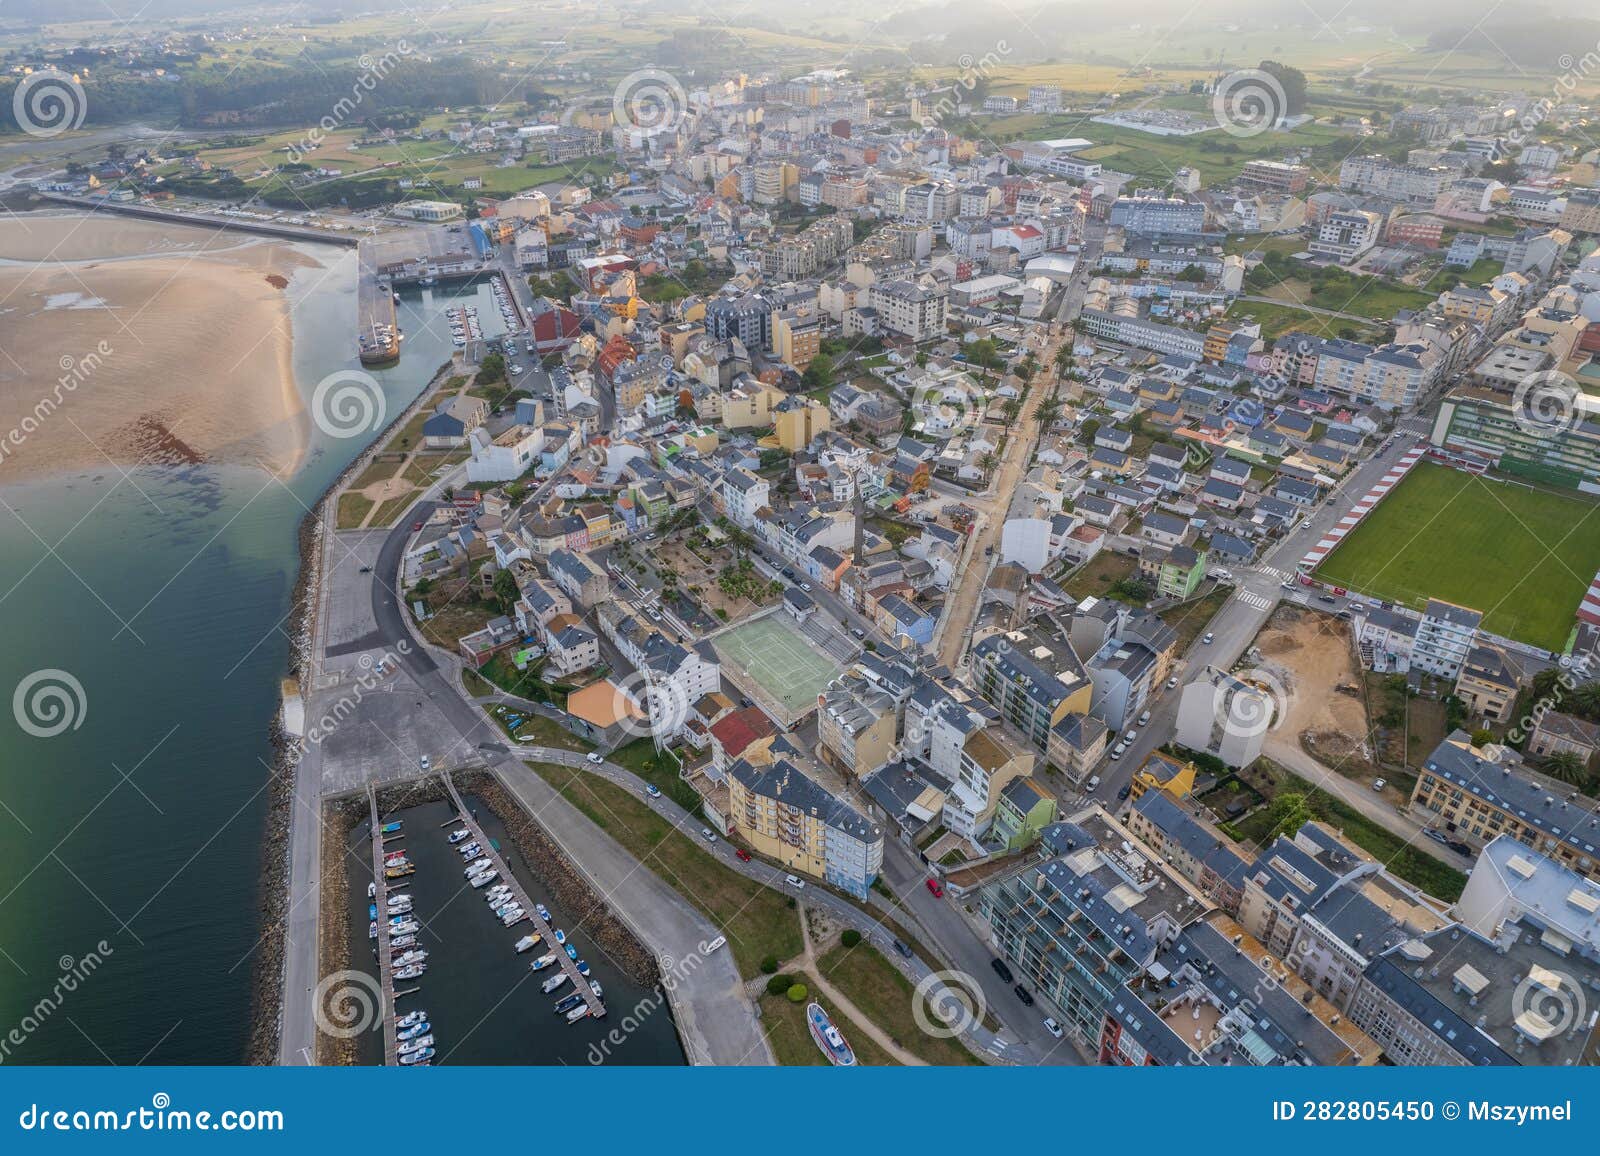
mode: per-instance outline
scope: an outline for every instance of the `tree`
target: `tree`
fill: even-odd
[[[998,461],[994,453],[987,450],[978,460],[978,464],[983,471],[986,477],[991,474]]]
[[[819,389],[832,384],[835,368],[833,359],[825,353],[818,352],[809,363],[801,376],[808,389]]]
[[[861,941],[862,937],[860,932],[854,929],[846,929],[841,936],[841,942],[844,947],[848,948],[852,948],[858,945]]]
[[[1474,747],[1482,747],[1496,742],[1497,738],[1493,731],[1486,728],[1481,728],[1472,732],[1471,741]]]
[[[788,989],[786,995],[789,1001],[793,1003],[798,1004],[805,1002],[809,995],[808,988],[803,984],[796,983]]]
[[[498,571],[494,577],[492,585],[493,593],[503,613],[511,614],[520,595],[515,579],[511,571],[507,569]]]
[[[776,996],[785,994],[795,981],[793,977],[783,974],[775,974],[768,981],[766,987],[768,994]]]
[[[1306,823],[1316,817],[1311,808],[1306,795],[1299,792],[1286,792],[1278,796],[1271,805],[1268,815],[1275,821],[1266,841],[1270,842],[1281,834],[1293,833]]]
[[[775,955],[768,955],[762,959],[759,966],[762,972],[771,975],[777,973],[779,962]]]
[[[1586,761],[1575,752],[1563,750],[1552,754],[1545,760],[1544,769],[1550,776],[1560,781],[1583,789],[1589,785],[1590,777]]]
[[[1574,688],[1571,695],[1571,701],[1574,712],[1590,721],[1600,720],[1600,682],[1587,681]]]
[[[1053,357],[1053,363],[1056,373],[1056,380],[1058,384],[1065,373],[1073,367],[1074,360],[1070,343],[1063,343],[1057,350]]]

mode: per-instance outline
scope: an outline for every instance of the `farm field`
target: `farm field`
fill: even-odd
[[[1483,611],[1485,630],[1552,650],[1562,650],[1574,623],[1575,610],[1600,564],[1600,506],[1590,499],[1498,482],[1425,462],[1373,510],[1317,570],[1322,580],[1421,609],[1430,596]]]

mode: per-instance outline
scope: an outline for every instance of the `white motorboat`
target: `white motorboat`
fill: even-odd
[[[542,939],[541,935],[534,934],[529,935],[525,935],[514,944],[514,951],[519,954],[525,953],[538,945]]]
[[[492,861],[485,857],[473,861],[467,865],[462,874],[469,876],[479,872],[493,867]]]
[[[435,1054],[435,1050],[431,1047],[415,1052],[397,1057],[402,1065],[427,1065]]]
[[[556,963],[558,957],[553,953],[547,953],[530,962],[530,968],[534,971],[540,971]]]
[[[396,1029],[404,1030],[426,1021],[427,1013],[422,1010],[415,1010],[399,1017],[396,1022]]]
[[[471,833],[469,829],[465,828],[461,828],[452,832],[448,837],[449,842],[453,844],[458,843],[470,837]]]
[[[546,994],[551,994],[568,981],[568,977],[564,971],[553,975],[542,983],[542,991]]]
[[[584,1003],[568,1011],[565,1018],[568,1023],[573,1023],[590,1015],[590,1008],[588,1004]]]
[[[397,1045],[397,1052],[401,1055],[405,1055],[420,1051],[426,1048],[431,1048],[435,1038],[431,1035],[424,1035]]]
[[[397,1039],[401,1041],[409,1041],[419,1037],[431,1031],[431,1024],[424,1018],[413,1023],[402,1029],[397,1029]]]
[[[508,927],[526,918],[526,913],[519,907],[515,907],[504,914],[500,917],[502,924]]]
[[[475,889],[482,888],[495,880],[498,876],[498,872],[492,869],[482,874],[469,879],[470,885]]]

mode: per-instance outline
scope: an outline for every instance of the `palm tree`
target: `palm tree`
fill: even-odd
[[[1056,381],[1058,385],[1066,371],[1072,367],[1074,363],[1071,344],[1067,343],[1059,346],[1053,358]]]
[[[1591,721],[1600,718],[1600,682],[1588,681],[1577,686],[1572,692],[1571,700],[1575,712]]]
[[[1590,777],[1586,761],[1575,752],[1562,750],[1554,753],[1545,760],[1544,767],[1545,772],[1559,781],[1582,788],[1588,785]]]
[[[983,470],[986,478],[991,475],[998,460],[993,452],[986,452],[980,456],[978,463]]]

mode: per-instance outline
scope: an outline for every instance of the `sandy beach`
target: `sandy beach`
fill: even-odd
[[[36,214],[0,220],[0,482],[116,466],[207,463],[254,464],[283,476],[295,471],[305,451],[309,424],[293,379],[288,277],[315,261],[287,243],[176,225],[73,214]]]

